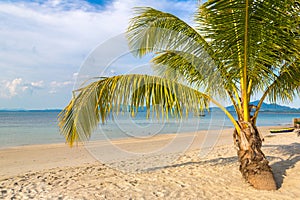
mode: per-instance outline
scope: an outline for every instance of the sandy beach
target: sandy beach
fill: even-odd
[[[263,150],[270,161],[276,180],[279,189],[275,191],[257,191],[244,181],[239,171],[235,148],[232,141],[232,129],[210,131],[209,133],[202,131],[194,133],[159,135],[147,138],[139,138],[108,141],[96,141],[70,148],[65,144],[37,145],[9,148],[0,150],[0,199],[144,199],[294,199],[300,198],[300,138],[295,133],[275,134],[269,134],[269,127],[261,127],[260,131],[264,136]]]

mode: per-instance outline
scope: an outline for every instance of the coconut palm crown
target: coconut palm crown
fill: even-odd
[[[151,111],[164,118],[170,115],[178,117],[191,111],[198,112],[207,107],[211,102],[220,107],[229,118],[235,127],[234,140],[237,147],[241,173],[250,184],[259,189],[277,189],[271,170],[265,157],[260,148],[262,142],[256,126],[259,111],[263,101],[267,99],[272,102],[279,100],[288,102],[300,95],[299,36],[299,2],[292,0],[211,0],[199,6],[194,16],[196,27],[192,27],[175,16],[149,7],[136,8],[136,17],[131,19],[127,32],[128,44],[134,55],[141,57],[149,53],[155,53],[152,63],[157,76],[132,74],[109,77],[103,77],[76,91],[68,106],[62,111],[59,117],[61,133],[65,136],[67,142],[71,145],[76,142],[88,139],[100,121],[104,123],[112,112],[119,112],[130,106],[130,110],[134,116],[140,106],[146,106],[149,118]],[[232,116],[216,99],[229,99],[235,108],[237,119]],[[250,105],[250,100],[257,94],[262,94],[257,106]],[[249,114],[253,108],[254,114]]]

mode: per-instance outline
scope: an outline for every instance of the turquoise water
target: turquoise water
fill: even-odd
[[[64,142],[63,137],[59,134],[59,130],[57,126],[57,115],[59,112],[49,111],[51,112],[31,111],[26,112],[0,112],[0,148],[12,146],[18,146],[36,144],[47,144],[51,143]]]
[[[199,130],[209,130],[233,127],[230,122],[223,113],[217,111],[208,114],[204,117],[190,116],[188,120],[185,119],[181,120],[170,119],[167,121],[158,120],[154,119],[150,120],[145,119],[145,113],[141,112],[134,119],[127,115],[122,115],[114,116],[114,120],[108,120],[106,124],[102,125],[94,132],[91,139],[94,140],[109,138],[144,137],[150,137],[157,134],[189,132]],[[57,123],[57,116],[59,111],[17,111],[13,112],[0,112],[0,148],[37,144],[41,144],[60,143],[64,142],[64,137],[60,135]],[[300,113],[285,113],[263,112],[259,114],[258,126],[270,126],[287,125],[291,124],[293,118],[300,118]]]

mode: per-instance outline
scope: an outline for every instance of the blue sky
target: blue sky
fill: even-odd
[[[133,16],[132,8],[138,6],[149,6],[175,14],[188,21],[192,21],[192,15],[195,9],[196,1],[144,0],[146,1],[130,0],[118,0],[114,1],[102,0],[101,1],[95,0],[88,1],[80,0],[50,0],[46,1],[38,0],[34,1],[24,0],[1,0],[0,6],[0,109],[9,108],[41,109],[54,108],[62,108],[67,104],[71,97],[77,74],[82,64],[91,51],[100,44],[124,32],[128,24],[129,19]]]
[[[168,0],[117,0],[113,1],[103,0],[92,0],[88,1],[80,0],[49,0],[45,1],[39,0],[1,0],[0,6],[0,109],[7,108],[41,109],[62,108],[67,105],[71,97],[78,73],[83,64],[93,49],[115,37],[125,32],[129,20],[133,15],[132,8],[138,6],[150,6],[163,11],[170,12],[178,16],[187,22],[192,23],[193,14],[196,8],[197,0],[184,1]],[[130,63],[125,63],[123,70],[120,65],[112,73],[117,74],[119,70],[124,71],[129,70]],[[134,65],[142,68],[145,62],[145,60],[140,65],[134,60]],[[289,105],[295,107],[300,107],[299,101]],[[118,64],[123,66],[121,62],[115,62]]]

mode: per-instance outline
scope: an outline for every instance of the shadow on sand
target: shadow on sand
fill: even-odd
[[[222,166],[230,164],[237,163],[238,162],[237,157],[229,157],[223,158],[222,157],[218,158],[209,160],[205,160],[196,162],[187,162],[176,164],[163,166],[150,168],[149,168],[144,171],[152,171],[169,168],[173,168],[177,167],[193,165],[203,165],[208,164],[213,166],[218,165],[222,165]]]
[[[267,156],[268,160],[270,161],[279,159],[280,161],[274,163],[270,165],[272,168],[277,185],[278,190],[281,187],[284,179],[287,174],[286,173],[288,169],[290,169],[294,168],[296,163],[300,161],[300,143],[293,143],[289,145],[266,145],[263,147],[271,148],[273,152],[274,151],[284,156],[288,156],[288,158],[287,159],[283,159],[279,157],[269,156]]]
[[[276,152],[277,153],[282,156],[279,157],[271,156],[266,156],[269,161],[279,160],[280,161],[275,162],[270,165],[272,168],[277,185],[278,190],[281,187],[284,179],[286,175],[287,170],[290,169],[294,168],[296,163],[300,161],[300,143],[293,143],[289,145],[264,145],[264,147],[269,148],[272,152]],[[236,163],[238,163],[237,156],[232,157],[222,158],[222,157],[214,159],[195,162],[188,162],[170,165],[151,168],[146,169],[145,171],[153,171],[165,168],[171,168],[183,166],[194,165],[203,165],[207,164],[212,165],[226,165]],[[287,160],[280,157],[283,156],[288,156]]]

